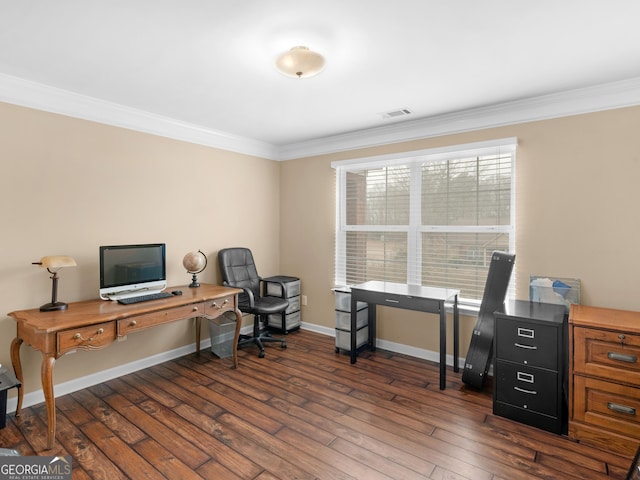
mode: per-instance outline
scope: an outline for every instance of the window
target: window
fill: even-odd
[[[492,251],[514,251],[514,185],[515,138],[499,141],[392,156],[333,163],[337,180],[337,212],[335,285],[349,285],[375,280],[426,285],[461,289],[461,299],[472,303],[481,301]]]

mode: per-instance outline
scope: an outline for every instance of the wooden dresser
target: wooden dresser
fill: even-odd
[[[578,305],[571,305],[569,327],[570,366],[569,375],[569,436],[581,442],[632,457],[640,444],[640,312],[635,312]]]

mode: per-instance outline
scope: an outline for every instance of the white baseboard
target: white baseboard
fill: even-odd
[[[195,343],[138,360],[59,384],[54,386],[54,396],[59,397],[101,383],[177,358],[190,354],[196,351]],[[407,355],[439,363],[439,352],[419,348],[378,339],[376,343],[377,347],[393,352]],[[23,408],[45,402],[43,389],[25,394],[23,401]],[[335,337],[335,329],[302,322],[301,329],[310,331],[329,336]],[[17,407],[17,397],[7,398],[7,413],[14,413]],[[201,342],[201,351],[210,347],[212,343],[208,334]],[[249,335],[252,331],[252,326],[247,326],[242,329],[241,333]],[[447,355],[447,365],[453,366],[453,355]],[[459,358],[459,367],[464,368],[464,358]]]

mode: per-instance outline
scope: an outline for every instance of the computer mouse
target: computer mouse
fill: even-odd
[[[175,290],[171,292],[173,295],[182,295],[182,291],[180,290]]]

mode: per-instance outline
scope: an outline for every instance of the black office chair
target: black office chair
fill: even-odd
[[[286,348],[286,341],[281,338],[272,337],[268,332],[261,334],[260,329],[260,321],[266,321],[268,315],[279,314],[283,315],[289,304],[288,300],[279,297],[262,295],[262,280],[257,272],[252,253],[248,248],[225,248],[218,252],[218,261],[224,285],[243,289],[244,293],[239,295],[239,308],[242,312],[254,315],[253,335],[242,335],[239,340],[238,347],[248,344],[256,344],[259,348],[259,357],[263,358],[265,354],[263,342],[280,342],[282,348]],[[285,294],[285,289],[283,284],[281,291]]]

